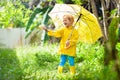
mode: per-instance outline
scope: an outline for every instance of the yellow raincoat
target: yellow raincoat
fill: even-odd
[[[57,37],[61,37],[60,45],[59,50],[59,52],[58,50],[59,54],[62,54],[75,57],[76,55],[76,45],[78,38],[78,32],[74,27],[74,31],[73,29],[72,26],[68,28],[64,27],[62,27],[59,29],[55,31],[49,30],[48,31],[48,35],[51,36]],[[73,30],[73,32],[69,40],[70,42],[70,47],[69,48],[65,48],[66,41],[67,41],[70,34],[72,30]]]

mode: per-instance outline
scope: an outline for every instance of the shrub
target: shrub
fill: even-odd
[[[21,80],[22,76],[23,76],[22,69],[21,69],[19,61],[16,55],[16,54],[15,50],[9,49],[0,49],[0,80]]]
[[[6,3],[1,3],[0,10],[1,8],[0,15],[0,28],[15,27],[25,27],[26,24],[29,18],[29,16],[31,12],[30,10],[26,8],[18,1],[17,1],[14,3],[13,3],[9,1],[4,2]]]

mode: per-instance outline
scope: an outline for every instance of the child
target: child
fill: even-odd
[[[49,36],[60,37],[61,37],[60,45],[59,49],[58,53],[59,51],[60,57],[60,63],[58,67],[58,72],[61,73],[62,73],[63,69],[63,67],[65,64],[67,60],[67,58],[70,66],[70,72],[71,74],[75,74],[75,68],[74,59],[76,55],[76,45],[78,38],[78,34],[77,30],[73,27],[74,17],[71,15],[67,14],[63,16],[63,23],[65,26],[66,27],[61,27],[61,28],[55,31],[51,30],[49,30],[45,27],[42,28],[47,31]]]

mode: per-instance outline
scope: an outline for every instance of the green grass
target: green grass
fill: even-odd
[[[13,80],[17,79],[18,80],[22,78],[22,73],[23,75],[22,70],[23,69],[21,69],[19,61],[16,55],[16,51],[11,49],[0,49],[0,80]]]
[[[29,46],[21,47],[14,49],[0,49],[0,80],[111,80],[116,79],[116,73],[112,70],[110,69],[114,66],[110,66],[106,68],[105,69],[103,65],[104,61],[104,50],[103,46],[99,45],[99,43],[92,45],[83,44],[79,44],[77,47],[77,56],[75,59],[76,73],[74,76],[69,74],[69,66],[67,62],[64,68],[63,74],[59,74],[57,73],[57,69],[59,62],[59,56],[57,53],[58,44],[51,45],[39,46]],[[104,75],[107,74],[107,76]]]

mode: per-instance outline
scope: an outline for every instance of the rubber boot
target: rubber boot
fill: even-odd
[[[70,74],[74,75],[75,73],[75,66],[70,66]]]
[[[58,66],[58,73],[62,73],[63,69],[63,66]]]

